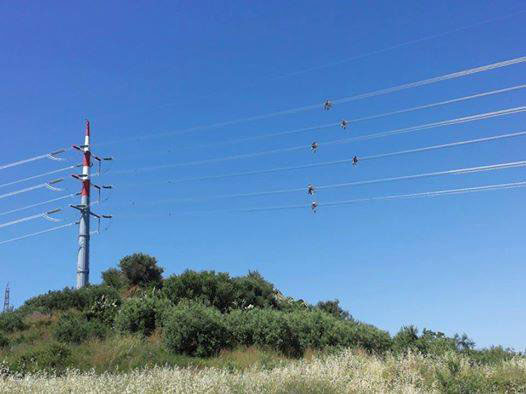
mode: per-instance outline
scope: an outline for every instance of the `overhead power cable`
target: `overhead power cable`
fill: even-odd
[[[56,209],[54,210],[53,210],[34,215],[18,219],[17,220],[0,224],[0,228],[2,228],[28,221],[40,218],[43,218],[49,221],[51,221],[56,222],[61,220],[53,218],[50,215],[57,213],[61,211],[61,209]]]
[[[155,184],[163,184],[165,183],[172,184],[191,181],[197,181],[214,180],[227,178],[257,175],[261,175],[271,173],[298,170],[311,168],[353,163],[353,158],[346,159],[306,164],[297,166],[281,167],[273,168],[269,169],[234,173],[196,177],[184,178],[166,181],[150,182],[138,183],[134,182],[133,185],[142,184],[146,185]],[[428,151],[473,144],[494,141],[504,139],[526,136],[526,131],[519,131],[521,132],[510,133],[481,138],[436,145],[408,150],[398,151],[375,155],[358,157],[360,161],[377,159],[387,157]]]
[[[58,188],[53,186],[53,185],[63,181],[63,179],[57,179],[55,180],[26,188],[15,191],[0,195],[0,199],[6,198],[12,196],[31,191],[43,188],[46,188],[52,191],[62,191],[63,189]]]
[[[1,170],[17,166],[31,162],[43,159],[48,159],[60,161],[65,160],[62,158],[57,157],[57,154],[58,155],[65,152],[70,149],[66,148],[63,148],[52,152],[41,155],[36,156],[26,159],[6,164],[2,165],[0,165],[0,170]]]
[[[432,84],[439,82],[462,77],[526,62],[526,56],[516,58],[487,65],[468,69],[422,80],[360,94],[341,98],[331,101],[336,104],[351,102],[372,97],[384,95],[404,90]],[[153,134],[141,137],[130,138],[132,141],[186,134],[191,132],[222,127],[246,122],[259,120],[321,108],[323,103],[320,103],[259,115],[206,125],[197,126],[177,131]],[[125,142],[128,140],[120,140],[95,145],[106,145]]]
[[[465,145],[484,142],[488,142],[497,140],[517,137],[526,135],[526,131],[522,131],[513,133],[498,135],[476,139],[469,140],[437,145],[426,147],[411,149],[380,154],[374,155],[364,156],[359,158],[360,161],[377,159],[389,157],[423,152],[433,150],[437,150],[445,148],[455,147]],[[352,162],[352,159],[347,160]]]
[[[403,42],[387,47],[356,55],[335,61],[306,68],[291,72],[273,76],[257,81],[245,85],[244,88],[248,88],[256,86],[264,82],[279,80],[331,67],[336,66],[372,56],[388,52],[396,49],[442,37],[479,26],[501,20],[504,20],[523,13],[526,12],[524,9],[517,9],[515,12],[495,18],[489,19],[443,32],[434,34]],[[213,92],[200,97],[202,98],[213,96],[216,92]],[[167,103],[161,106],[166,107],[174,105],[174,103]],[[220,92],[225,94],[225,89]]]
[[[526,187],[526,181],[519,181],[521,182],[506,183],[464,188],[452,189],[406,194],[401,194],[355,199],[322,203],[318,203],[317,207],[336,207],[358,203],[400,199],[406,199],[430,197],[436,197],[448,195],[453,195],[489,191],[505,190]],[[232,209],[233,208],[225,208],[189,211],[185,212],[169,212],[168,216],[177,215],[222,212],[256,212],[282,210],[301,209],[310,208],[312,204],[298,204],[296,205],[288,205],[261,207]],[[166,216],[166,214],[134,215],[124,215],[120,218],[130,218],[135,217],[146,218]]]
[[[385,112],[378,114],[348,119],[347,121],[352,129],[353,123],[357,123],[363,121],[377,119],[394,115],[412,112],[419,110],[433,108],[464,101],[492,95],[504,93],[526,88],[526,84],[521,84],[515,86],[489,91],[479,93],[447,100],[398,110]],[[341,122],[334,122],[326,124],[306,127],[289,130],[267,134],[241,138],[228,141],[214,143],[213,146],[230,145],[258,140],[262,139],[279,137],[301,133],[314,130],[320,130],[339,126]],[[152,154],[145,154],[140,156],[136,155],[132,157],[134,160],[140,157],[147,157]],[[199,147],[212,146],[212,144],[208,144],[196,145]],[[167,153],[171,153],[170,149]]]
[[[0,184],[0,188],[11,186],[16,184],[25,182],[31,180],[46,176],[70,170],[75,168],[79,166],[77,165],[73,165],[71,166],[65,167],[60,169],[54,170],[36,175],[20,179],[6,183],[2,184]]]
[[[277,80],[318,70],[351,62],[352,61],[361,59],[391,51],[396,49],[442,37],[455,33],[467,30],[479,26],[493,22],[506,19],[525,12],[526,10],[522,9],[515,12],[500,17],[489,19],[447,31],[411,40],[380,49],[371,51],[363,54],[357,55],[344,59],[328,63],[285,74],[269,79],[270,80]],[[255,83],[248,86],[254,86],[257,84]]]
[[[50,232],[73,226],[76,222],[73,222],[54,227],[41,231],[28,234],[18,237],[6,240],[0,241],[0,245],[5,244],[24,239],[36,236]]]
[[[18,212],[32,208],[48,204],[54,202],[70,198],[72,198],[79,195],[81,193],[72,193],[68,195],[67,195],[41,202],[29,205],[0,213],[0,216],[3,216]]]
[[[526,111],[526,106],[520,106],[496,111],[448,120],[409,127],[396,129],[388,131],[360,136],[335,140],[323,143],[322,145],[328,145],[345,143],[375,139],[400,134],[410,133],[410,132],[430,129],[440,127],[459,124],[488,119],[493,117],[506,116]]]
[[[511,108],[469,116],[443,121],[402,128],[376,133],[324,142],[319,144],[321,146],[350,143],[351,142],[382,138],[389,136],[423,130],[471,122],[502,116],[506,116],[526,111],[526,106]],[[139,171],[151,171],[178,167],[198,165],[215,163],[233,160],[250,158],[263,156],[272,154],[310,149],[309,145],[300,145],[298,146],[276,149],[246,154],[234,155],[221,158],[185,162],[143,167],[135,169],[116,171],[115,174],[124,174],[135,173]]]
[[[394,115],[406,113],[450,104],[478,98],[512,91],[526,88],[526,84],[520,84],[512,87],[489,91],[466,96],[447,100],[403,109],[399,110],[391,111],[373,115],[356,118],[352,118],[348,120],[351,128],[353,123],[369,120],[372,120]],[[339,125],[339,121],[333,123],[312,127],[308,127],[270,134],[250,137],[225,142],[225,144],[232,144],[267,138],[280,137],[278,136],[290,135],[307,131],[316,130],[337,126]]]
[[[402,194],[365,198],[354,199],[348,200],[323,203],[319,203],[317,207],[334,207],[358,203],[400,199],[406,199],[430,197],[436,197],[448,195],[452,195],[488,191],[492,191],[512,189],[526,187],[526,181],[519,182],[498,184],[475,187],[471,187],[455,189],[450,189],[426,192],[406,194]],[[296,205],[269,207],[253,208],[232,210],[230,211],[249,212],[292,209],[307,208],[311,205],[304,204],[300,205]]]
[[[518,161],[488,165],[433,172],[393,177],[387,177],[376,179],[324,185],[315,186],[315,191],[326,189],[359,186],[382,183],[409,180],[448,175],[460,175],[522,167],[526,167],[526,160]],[[160,200],[149,202],[149,204],[176,203],[179,202],[196,202],[213,200],[218,199],[250,197],[279,194],[298,192],[306,192],[306,187],[294,188],[256,192],[242,193],[223,195],[210,196],[199,198],[177,198]]]

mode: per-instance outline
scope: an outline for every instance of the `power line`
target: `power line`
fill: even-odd
[[[25,217],[17,220],[0,224],[0,228],[2,228],[17,224],[28,221],[40,218],[43,218],[50,221],[58,221],[60,220],[50,217],[49,215],[59,212],[62,209],[56,209],[54,210],[53,210],[34,215]]]
[[[297,166],[279,167],[270,169],[224,174],[199,177],[185,178],[177,179],[169,181],[157,182],[133,183],[133,185],[142,184],[162,184],[166,183],[171,184],[190,181],[198,181],[222,179],[226,178],[266,174],[285,171],[298,170],[319,167],[345,164],[349,164],[353,162],[353,158],[347,159],[306,164]],[[473,144],[523,136],[526,136],[526,130],[520,132],[510,133],[475,139],[461,141],[445,144],[436,145],[413,149],[386,153],[382,154],[359,157],[359,161],[369,160],[387,157],[428,151]]]
[[[355,199],[323,203],[319,203],[318,206],[334,207],[353,204],[357,203],[378,201],[400,199],[407,199],[429,197],[436,197],[440,196],[462,194],[486,191],[492,191],[518,188],[526,186],[526,181],[521,181],[521,182],[498,184],[475,187],[462,188],[456,189],[450,189],[434,191],[417,193],[392,195],[366,198]],[[250,212],[274,210],[278,210],[304,208],[310,207],[311,205],[303,204],[301,205],[295,205],[257,208],[239,209],[234,211]]]
[[[345,97],[331,101],[336,104],[349,102],[392,93],[412,88],[419,87],[479,73],[526,62],[526,56],[516,58],[487,65],[468,69],[457,72],[391,87],[351,96]],[[196,126],[182,130],[148,135],[149,136],[139,137],[103,143],[98,145],[106,145],[130,141],[143,140],[153,138],[158,138],[185,134],[196,131],[217,128],[246,122],[259,120],[316,109],[320,109],[322,106],[321,102],[316,104],[303,106],[286,110],[283,110],[265,114],[248,117],[206,125]]]
[[[403,109],[385,112],[378,114],[354,118],[347,120],[351,127],[353,123],[357,123],[363,121],[377,119],[394,115],[412,112],[419,110],[432,108],[474,99],[513,91],[526,88],[526,84],[519,84],[511,87],[488,91],[442,101],[428,104],[421,105]],[[196,145],[199,147],[229,145],[258,140],[296,134],[314,130],[319,130],[339,126],[339,121],[326,124],[306,127],[289,130],[267,134],[241,138],[212,144],[208,144]],[[151,154],[135,155],[131,158],[136,159],[139,157],[147,157]],[[171,153],[171,149],[167,152]]]
[[[302,74],[309,72],[318,70],[333,66],[335,66],[386,52],[413,44],[423,42],[448,35],[482,25],[500,20],[506,19],[525,12],[526,10],[519,10],[518,12],[509,14],[503,16],[482,21],[440,33],[435,34],[397,44],[381,49],[368,52],[363,54],[350,57],[349,58],[316,66],[302,70],[296,71],[272,78],[269,80],[276,80]],[[255,83],[249,86],[255,86]]]
[[[56,156],[69,150],[68,148],[63,148],[52,152],[41,155],[36,156],[26,159],[6,164],[0,166],[0,170],[1,170],[17,166],[31,162],[43,159],[48,159],[60,161],[65,160]]]
[[[360,136],[335,140],[323,143],[323,145],[328,145],[345,143],[375,139],[399,134],[403,134],[411,132],[452,125],[467,123],[469,122],[483,120],[495,117],[510,115],[526,111],[526,106],[522,106],[474,115],[448,120],[409,127],[396,129],[388,131]]]
[[[459,146],[466,145],[483,142],[488,142],[497,140],[522,136],[526,135],[526,131],[522,131],[520,132],[512,133],[481,138],[445,144],[435,145],[427,147],[405,150],[361,157],[359,159],[360,161],[377,159],[414,153],[424,152],[427,151]],[[347,160],[351,162],[351,159]]]
[[[0,241],[0,245],[24,239],[54,231],[68,227],[70,227],[76,224],[77,223],[73,222],[70,223],[54,227],[41,231],[24,235],[19,237],[14,238],[2,241]]]
[[[315,190],[321,190],[326,189],[347,187],[408,180],[449,175],[461,175],[474,173],[507,169],[513,168],[526,167],[526,160],[518,161],[481,166],[471,167],[449,170],[417,174],[383,178],[368,180],[349,182],[344,183],[315,186]],[[149,202],[149,204],[157,204],[179,202],[196,202],[213,200],[217,199],[234,198],[251,197],[298,192],[306,192],[306,187],[294,188],[266,191],[210,196],[202,198],[190,198],[168,199],[160,200]]]
[[[347,120],[347,122],[351,124],[363,121],[377,119],[389,116],[416,111],[418,110],[431,108],[478,98],[512,91],[526,88],[526,84],[522,84],[511,87],[490,91],[447,100],[398,110],[385,112],[383,113]],[[312,130],[322,129],[337,126],[341,123],[338,122],[331,123],[312,127],[308,127],[270,134],[269,134],[230,141],[225,142],[225,144],[232,144],[254,140],[294,134]]]
[[[321,146],[349,143],[351,142],[381,138],[393,135],[406,133],[440,127],[458,124],[487,119],[500,116],[506,116],[526,111],[526,106],[511,108],[469,116],[443,121],[402,128],[360,136],[335,140],[322,143]],[[124,174],[135,173],[139,171],[149,171],[180,167],[215,163],[233,160],[250,158],[279,153],[310,149],[306,144],[297,146],[270,150],[252,153],[228,156],[223,158],[211,159],[153,166],[143,167],[135,169],[116,171],[115,174]]]
[[[28,177],[9,182],[10,183],[0,184],[0,188],[11,186],[16,184],[25,182],[31,180],[50,175],[62,172],[64,172],[77,167],[76,165],[71,165],[73,166],[70,166],[55,170]]]
[[[526,187],[526,181],[520,181],[520,182],[497,184],[474,187],[452,189],[406,194],[402,194],[363,198],[323,203],[319,203],[317,207],[337,207],[357,203],[390,200],[419,198],[472,193],[478,192],[504,190]],[[282,210],[299,209],[311,208],[311,204],[298,204],[296,205],[289,205],[262,207],[231,209],[216,209],[202,210],[183,212],[169,212],[168,216],[200,213],[229,212],[256,212]],[[150,215],[127,215],[121,217],[153,217],[166,216],[166,214],[154,214]]]
[[[32,208],[39,206],[45,205],[50,203],[70,198],[72,198],[79,195],[79,193],[72,193],[68,195],[67,195],[41,202],[29,205],[0,213],[0,216],[4,216],[10,214],[18,212]]]
[[[63,181],[63,179],[58,179],[45,183],[44,183],[30,187],[11,192],[1,195],[0,194],[0,199],[6,198],[12,196],[31,191],[43,188],[47,188],[52,191],[62,191],[62,189],[53,186],[51,186],[55,184]]]

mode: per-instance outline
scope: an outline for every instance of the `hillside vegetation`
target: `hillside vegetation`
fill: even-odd
[[[111,388],[140,379],[175,379],[184,382],[190,372],[179,369],[162,369],[170,367],[186,367],[200,378],[218,382],[225,376],[218,369],[234,374],[238,371],[254,374],[254,382],[275,393],[268,385],[290,372],[319,369],[320,380],[329,364],[343,371],[352,368],[378,369],[371,384],[413,386],[436,390],[453,385],[469,370],[477,371],[474,384],[484,384],[499,390],[507,385],[512,389],[520,387],[525,390],[525,360],[522,354],[498,347],[478,350],[466,335],[447,336],[442,333],[425,329],[421,332],[412,326],[403,327],[393,338],[385,331],[356,320],[340,307],[337,300],[320,302],[314,306],[285,296],[255,271],[240,277],[232,277],[226,273],[186,271],[163,279],[163,270],[153,257],[141,253],[122,258],[118,267],[102,273],[103,284],[76,290],[66,288],[29,299],[16,311],[0,314],[0,378],[0,385],[12,385],[23,376],[28,376],[24,384],[40,387],[41,374],[52,375],[67,387],[75,382],[93,378],[92,374],[101,374],[96,383],[114,381]],[[354,372],[326,386],[332,390],[357,384]],[[234,387],[253,383],[246,375],[236,375]],[[126,382],[108,374],[127,374]],[[413,377],[400,377],[406,367]],[[213,368],[208,372],[196,372],[206,367]],[[144,367],[155,368],[148,372]]]

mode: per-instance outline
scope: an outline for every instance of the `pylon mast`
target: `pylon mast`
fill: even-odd
[[[89,266],[90,232],[90,173],[91,163],[90,140],[90,122],[86,119],[86,125],[84,145],[80,147],[83,153],[83,157],[81,181],[82,182],[80,210],[81,213],[79,225],[78,247],[77,270],[77,288],[83,287],[89,284]]]
[[[3,312],[8,312],[11,310],[10,303],[10,294],[9,283],[7,283],[5,290],[4,297],[4,301]]]

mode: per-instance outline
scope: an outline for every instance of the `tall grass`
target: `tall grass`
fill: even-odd
[[[402,356],[388,355],[384,357],[374,356],[358,350],[347,350],[331,355],[317,354],[301,360],[279,360],[278,355],[271,360],[274,364],[270,367],[253,361],[260,357],[256,349],[229,352],[220,356],[228,358],[233,362],[252,366],[242,369],[223,368],[198,366],[188,367],[155,367],[148,369],[139,369],[122,374],[69,371],[64,375],[56,377],[37,374],[18,377],[6,373],[0,381],[0,392],[21,393],[161,393],[277,393],[381,393],[388,392],[421,393],[522,392],[526,392],[526,359],[518,357],[491,365],[474,365],[464,356],[454,353],[448,353],[439,357],[424,356],[413,352]]]

